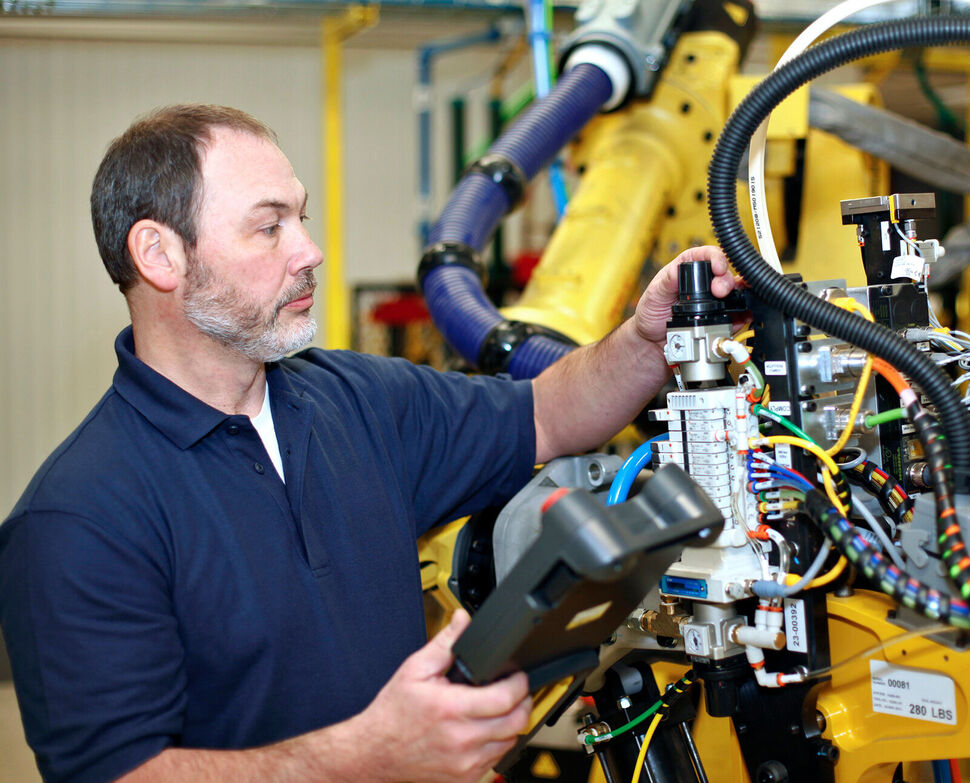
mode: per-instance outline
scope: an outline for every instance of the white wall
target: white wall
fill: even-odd
[[[88,204],[90,182],[106,146],[137,115],[162,104],[190,101],[222,103],[245,109],[270,124],[310,194],[310,232],[321,245],[324,239],[320,58],[316,22],[266,27],[133,22],[95,25],[42,19],[27,26],[0,19],[0,476],[0,519],[5,516],[42,460],[74,428],[109,385],[114,368],[113,337],[128,322],[123,300],[103,270],[91,232]],[[457,27],[446,20],[441,25],[401,26],[406,35],[398,40],[395,23],[383,21],[378,29],[349,44],[345,52],[345,253],[349,281],[412,280],[420,247],[416,236],[417,136],[412,100],[416,73],[414,47],[420,40],[482,27],[485,22],[463,20]],[[494,49],[443,58],[436,72],[441,103],[494,60]],[[449,158],[443,110],[437,124],[437,204],[447,198]]]

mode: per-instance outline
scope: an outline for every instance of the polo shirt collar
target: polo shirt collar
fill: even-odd
[[[189,448],[211,432],[230,416],[212,407],[196,398],[137,358],[134,351],[132,330],[129,325],[117,337],[115,343],[118,365],[113,381],[113,386],[117,393],[143,415],[147,420],[181,449]]]

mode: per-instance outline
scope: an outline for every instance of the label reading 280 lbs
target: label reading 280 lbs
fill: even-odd
[[[872,707],[875,712],[952,725],[956,725],[956,708],[954,683],[949,677],[923,670],[892,665],[884,661],[871,660],[870,665],[872,696]]]

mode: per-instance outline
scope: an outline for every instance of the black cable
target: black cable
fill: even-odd
[[[818,298],[787,280],[764,261],[748,238],[740,220],[737,204],[736,179],[738,166],[757,127],[784,98],[815,77],[861,57],[915,45],[932,45],[970,41],[970,17],[934,17],[869,25],[815,45],[767,77],[736,108],[721,133],[709,167],[708,188],[709,212],[717,239],[734,266],[755,293],[772,306],[825,332],[885,359],[905,373],[935,402],[949,438],[954,467],[965,475],[970,469],[970,418],[946,375],[927,357],[902,338],[879,324],[871,323]]]

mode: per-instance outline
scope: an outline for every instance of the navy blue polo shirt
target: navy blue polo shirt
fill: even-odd
[[[507,498],[529,478],[536,449],[530,383],[440,373],[402,361],[315,348],[267,366],[271,406],[287,482],[282,483],[247,416],[222,414],[185,392],[134,357],[130,328],[115,342],[119,365],[111,388],[79,427],[45,462],[0,530],[0,616],[27,736],[46,779],[80,782],[112,780],[168,747],[241,748],[270,743],[348,718],[366,706],[401,662],[426,641],[415,540],[433,524]]]

